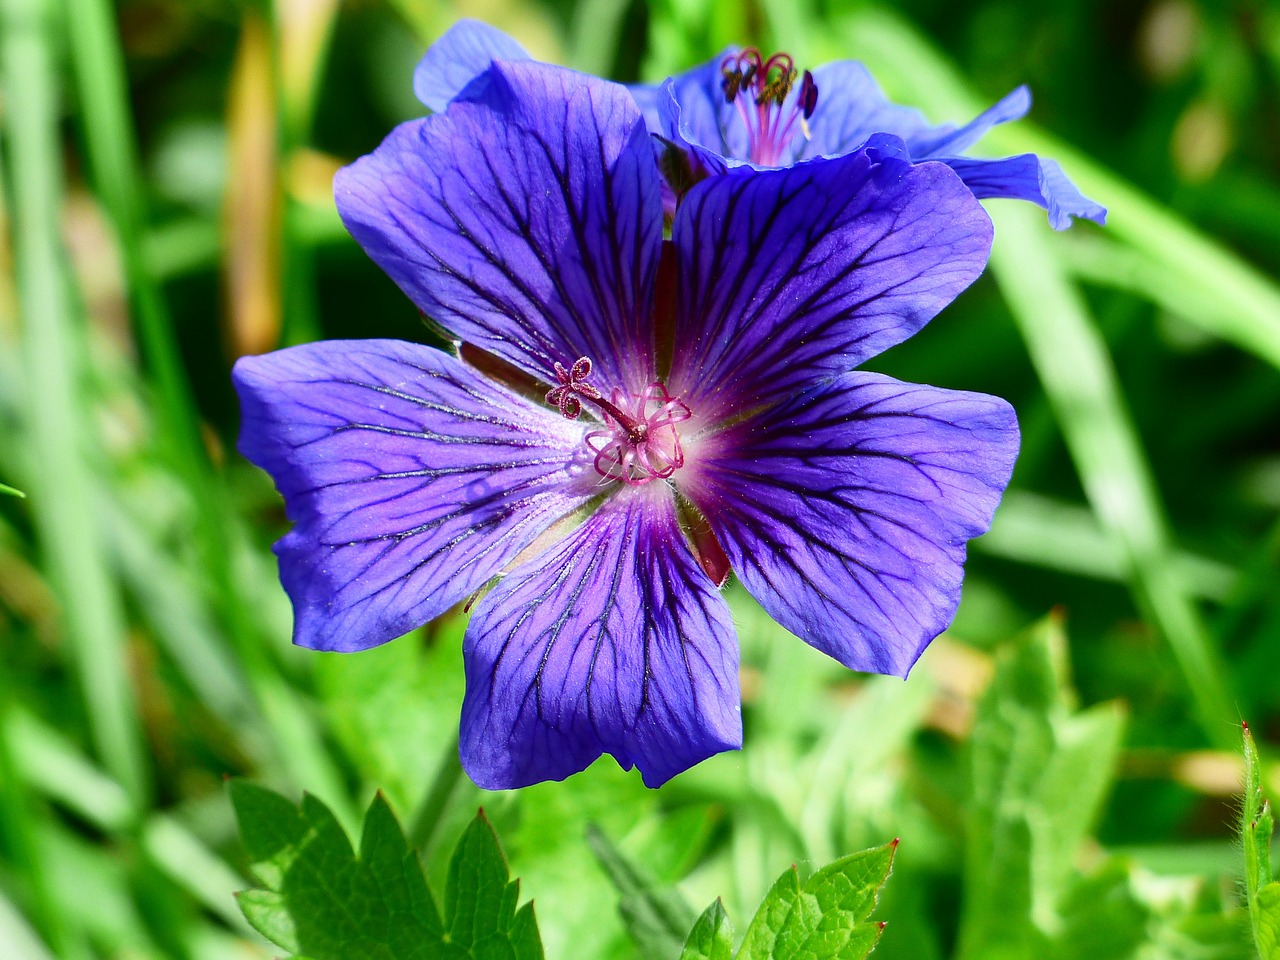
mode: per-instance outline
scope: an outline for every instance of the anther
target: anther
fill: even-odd
[[[810,70],[805,70],[803,77],[799,98],[804,120],[810,119],[815,111],[818,99],[818,88]]]

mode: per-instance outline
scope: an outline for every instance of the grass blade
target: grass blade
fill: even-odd
[[[1211,744],[1228,749],[1232,743],[1233,709],[1219,655],[1174,563],[1170,539],[1155,482],[1131,420],[1109,355],[1082,297],[1048,247],[1045,228],[1037,211],[1026,209],[996,210],[997,238],[990,262],[1029,350],[1033,366],[1049,398],[1088,497],[1104,528],[1122,546],[1137,601],[1169,642],[1194,698],[1197,718]]]
[[[59,233],[62,164],[58,132],[58,82],[52,58],[52,10],[44,0],[4,0],[0,7],[4,30],[5,129],[12,168],[12,203],[20,304],[23,317],[23,341],[34,487],[42,494],[32,501],[33,514],[51,578],[58,595],[67,639],[88,711],[92,741],[108,769],[136,799],[150,790],[139,719],[126,668],[125,621],[119,594],[106,563],[100,529],[90,494],[96,482],[83,455],[90,441],[84,426],[77,386],[84,348],[74,324]]]

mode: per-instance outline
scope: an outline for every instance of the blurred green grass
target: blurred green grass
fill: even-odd
[[[0,477],[29,496],[0,498],[0,940],[15,957],[269,957],[237,915],[230,891],[246,884],[220,779],[231,772],[323,797],[349,828],[373,789],[381,787],[435,849],[447,850],[482,798],[538,907],[550,958],[633,956],[605,876],[585,845],[590,820],[663,884],[678,884],[695,905],[720,895],[743,917],[787,863],[815,863],[901,834],[903,855],[881,916],[894,921],[879,950],[892,957],[976,956],[986,879],[975,873],[970,815],[973,718],[1003,644],[1055,608],[1063,695],[1089,707],[1120,700],[1128,715],[1114,770],[1058,851],[1032,899],[1061,896],[1061,871],[1103,849],[1126,855],[1125,902],[1148,904],[1153,874],[1175,883],[1188,908],[1149,921],[1172,938],[1196,911],[1234,905],[1231,817],[1237,720],[1247,716],[1266,753],[1280,738],[1280,283],[1280,14],[1261,2],[970,4],[688,0],[457,4],[412,1],[0,0]],[[746,752],[714,759],[654,794],[606,761],[569,782],[484,798],[467,782],[432,791],[456,725],[462,687],[459,619],[358,657],[311,654],[289,648],[289,614],[268,547],[285,527],[270,481],[235,456],[236,409],[226,374],[236,355],[322,336],[428,338],[414,309],[344,234],[328,193],[331,173],[416,112],[409,76],[426,44],[462,14],[481,16],[516,34],[535,55],[624,79],[658,79],[738,42],[785,46],[802,64],[849,56],[865,60],[891,94],[939,119],[963,119],[1024,80],[1037,96],[1031,121],[991,135],[990,152],[1034,150],[1053,156],[1112,214],[1108,227],[1052,235],[1040,214],[993,205],[998,235],[990,273],[920,335],[875,362],[896,377],[1004,395],[1018,408],[1026,440],[1013,485],[990,536],[975,542],[961,614],[908,682],[854,679],[771,624],[738,589],[729,594],[743,637]],[[1026,730],[1076,729],[1048,706]],[[1026,690],[1000,692],[1012,711]]]

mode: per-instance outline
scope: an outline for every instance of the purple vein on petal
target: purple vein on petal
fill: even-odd
[[[992,230],[986,214],[957,176],[942,164],[914,165],[878,151],[864,151],[836,159],[812,161],[792,168],[713,178],[693,187],[678,212],[673,232],[682,267],[677,317],[677,350],[672,376],[673,387],[697,412],[720,416],[793,393],[820,379],[849,369],[917,331],[982,272],[989,250]]]
[[[877,374],[852,372],[763,411],[707,441],[697,468],[680,477],[681,488],[709,518],[741,581],[772,617],[802,638],[851,668],[904,675],[930,640],[948,625],[958,603],[966,541],[985,532],[1011,472],[1018,446],[1018,429],[1012,409],[998,398],[899,382]]]
[[[648,786],[656,786],[710,755],[741,745],[737,682],[737,646],[727,605],[694,560],[677,525],[671,492],[665,485],[655,484],[621,493],[555,546],[505,578],[477,604],[464,643],[468,685],[462,720],[462,758],[469,775],[484,788],[506,788],[570,776],[607,751],[625,768],[639,767]]]
[[[335,650],[362,649],[395,638],[443,612],[489,580],[545,530],[596,492],[586,474],[581,427],[511,394],[440,351],[397,341],[327,341],[240,360],[233,375],[245,411],[240,451],[272,475],[284,498],[295,528],[276,545],[283,583],[295,607],[295,641],[304,646]]]
[[[338,173],[334,192],[345,223],[367,252],[426,314],[457,336],[550,383],[554,365],[590,355],[607,382],[640,386],[652,379],[653,351],[650,314],[662,232],[660,181],[642,118],[625,88],[551,66],[529,62],[495,64],[441,114],[397,127],[376,151]]]

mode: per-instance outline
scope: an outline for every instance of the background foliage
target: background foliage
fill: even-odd
[[[771,0],[480,0],[453,4],[431,0],[0,0],[0,479],[28,497],[0,496],[0,948],[6,959],[271,957],[231,897],[251,884],[222,779],[231,773],[323,799],[351,835],[376,788],[384,791],[425,854],[431,888],[443,890],[449,852],[482,801],[537,912],[548,958],[672,957],[686,933],[636,925],[647,897],[688,918],[718,895],[744,925],[780,871],[902,838],[877,919],[888,921],[876,957],[1248,957],[1238,845],[1239,718],[1249,719],[1264,760],[1280,736],[1280,284],[1280,10],[1259,0],[1106,2]],[[746,751],[713,759],[654,793],[606,759],[570,782],[487,796],[448,773],[462,689],[458,617],[356,657],[290,649],[289,613],[268,548],[284,521],[270,482],[234,454],[236,410],[227,375],[234,356],[323,336],[427,338],[415,311],[344,233],[328,196],[331,173],[416,113],[410,71],[428,42],[464,13],[497,23],[542,57],[623,79],[656,79],[743,40],[787,49],[803,64],[850,56],[865,60],[892,94],[939,119],[964,119],[1024,80],[1038,98],[1031,120],[990,136],[992,154],[1034,149],[1059,159],[1084,190],[1111,209],[1110,226],[1052,234],[1040,213],[992,204],[998,235],[989,273],[920,335],[874,363],[901,378],[1004,395],[1019,409],[1026,443],[994,530],[975,545],[956,625],[928,651],[909,682],[852,676],[785,634],[734,586],[728,592],[742,636]]]

